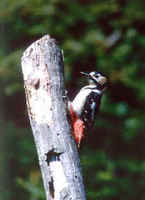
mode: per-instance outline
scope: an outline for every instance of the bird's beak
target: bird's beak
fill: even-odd
[[[89,73],[83,72],[79,72],[82,74],[88,77],[89,79],[90,77]]]

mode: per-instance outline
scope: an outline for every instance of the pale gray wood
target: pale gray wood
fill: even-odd
[[[61,50],[54,40],[48,34],[28,47],[24,53],[22,59],[22,68],[24,79],[27,107],[28,112],[33,134],[38,154],[39,162],[42,174],[42,176],[46,193],[46,200],[85,200],[85,194],[81,171],[77,148],[71,133],[71,129],[69,124],[68,115],[66,112],[66,104],[64,101],[64,83],[63,62],[63,58]]]

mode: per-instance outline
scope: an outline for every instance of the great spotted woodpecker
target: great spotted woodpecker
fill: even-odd
[[[89,84],[81,89],[72,102],[69,102],[69,108],[72,124],[73,132],[77,145],[78,143],[78,147],[79,147],[82,140],[83,139],[85,130],[91,127],[92,126],[97,112],[99,108],[101,102],[101,98],[104,90],[106,88],[107,78],[100,73],[96,72],[84,73],[86,72],[82,72],[80,73],[84,75],[88,78],[88,82]]]

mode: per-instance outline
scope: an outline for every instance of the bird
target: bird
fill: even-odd
[[[80,147],[81,142],[84,137],[86,130],[87,130],[93,127],[94,122],[100,106],[102,96],[104,92],[107,85],[107,78],[99,72],[94,71],[89,73],[87,72],[79,72],[83,75],[88,79],[88,85],[82,87],[73,100],[68,102],[68,107],[70,115],[73,132],[74,137],[78,147]]]

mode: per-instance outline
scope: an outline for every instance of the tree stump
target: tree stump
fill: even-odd
[[[46,196],[46,200],[86,200],[80,165],[77,148],[72,135],[67,113],[66,110],[66,103],[64,99],[64,82],[63,59],[62,52],[54,39],[50,38],[50,36],[46,35],[28,47],[24,53],[22,59],[22,68],[26,98],[27,108],[30,122],[38,155]]]

